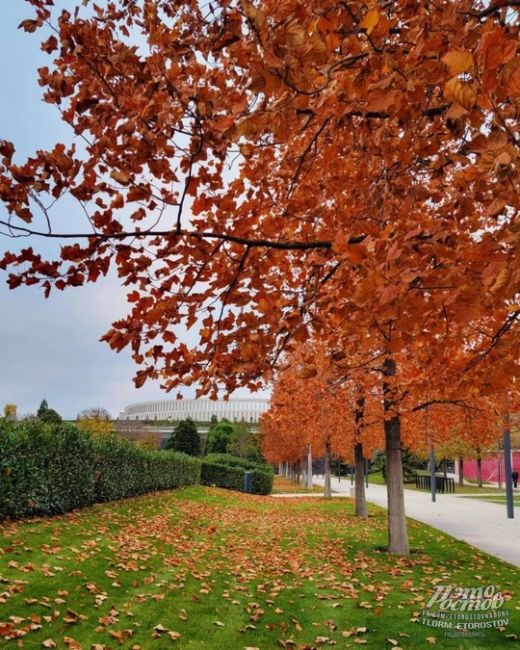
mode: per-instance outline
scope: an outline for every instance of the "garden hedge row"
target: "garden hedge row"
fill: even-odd
[[[8,518],[15,519],[31,516],[60,514],[98,502],[135,496],[156,490],[169,489],[200,482],[201,460],[173,452],[143,450],[129,442],[113,436],[93,437],[69,424],[51,425],[35,421],[16,425],[0,419],[0,519]]]
[[[244,470],[236,467],[232,467],[203,460],[201,472],[201,484],[209,486],[213,486],[240,491],[244,491]]]
[[[217,453],[206,455],[204,459],[210,462],[235,467],[239,467],[248,470],[257,470],[266,472],[275,475],[272,466],[265,463],[260,463],[235,456],[231,454]]]
[[[203,485],[215,486],[235,490],[244,491],[244,475],[245,471],[252,471],[252,493],[266,495],[270,493],[272,488],[274,473],[270,466],[252,462],[226,454],[212,454],[205,457],[202,462],[201,481]]]

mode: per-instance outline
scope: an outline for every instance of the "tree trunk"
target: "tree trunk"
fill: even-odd
[[[324,486],[324,498],[331,498],[331,446],[330,439],[327,439],[325,449],[325,463]]]
[[[365,492],[364,469],[363,446],[361,442],[357,442],[354,446],[355,474],[355,514],[359,517],[368,517]]]
[[[459,485],[463,486],[464,484],[464,460],[462,456],[460,456],[459,459]]]
[[[361,440],[361,436],[364,423],[364,416],[365,400],[362,394],[357,398],[355,413],[355,433],[354,456],[355,492],[355,515],[361,517],[368,517],[367,511],[364,478],[364,469],[363,446]]]
[[[482,464],[481,451],[479,446],[477,449],[477,480],[478,486],[482,488],[483,485],[482,480]]]
[[[383,385],[385,419],[384,424],[386,460],[386,473],[388,508],[388,551],[394,554],[409,555],[409,545],[404,503],[404,491],[401,446],[400,415],[390,415],[396,402],[392,387],[385,381]],[[386,358],[383,367],[385,377],[393,377],[396,373],[396,364],[392,358]]]
[[[310,442],[307,449],[307,479],[306,484],[307,490],[312,491],[313,485],[313,479],[312,456],[312,450]]]

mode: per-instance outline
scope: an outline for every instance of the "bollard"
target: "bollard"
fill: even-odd
[[[250,471],[245,471],[244,474],[244,492],[248,493],[252,493],[252,472]]]

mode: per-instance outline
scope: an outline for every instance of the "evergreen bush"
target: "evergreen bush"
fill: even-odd
[[[93,437],[87,432],[78,430],[73,424],[47,424],[37,420],[16,424],[0,418],[0,519],[60,514],[98,502],[130,497],[157,490],[170,489],[198,483],[200,479],[201,460],[179,453],[142,450],[130,442],[111,435]]]

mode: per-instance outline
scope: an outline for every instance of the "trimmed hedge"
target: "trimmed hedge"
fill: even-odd
[[[45,424],[39,421],[24,422],[18,425],[0,419],[0,519],[7,518],[16,519],[29,516],[59,514],[90,505],[97,501],[106,501],[134,496],[157,490],[170,489],[200,482],[201,461],[179,453],[142,450],[131,443],[114,436],[93,437],[70,424]]]
[[[211,462],[234,467],[238,467],[249,470],[257,470],[266,472],[275,475],[272,466],[264,463],[260,463],[229,454],[209,454],[203,459]]]
[[[252,479],[252,491],[254,494],[267,495],[271,493],[273,484],[274,473],[268,473],[264,471],[253,470]]]
[[[201,484],[209,486],[213,486],[240,491],[244,490],[244,470],[237,467],[231,467],[220,464],[209,462],[203,459],[201,473]]]
[[[235,490],[244,491],[244,475],[245,471],[252,471],[252,493],[266,495],[270,493],[272,488],[274,473],[272,469],[269,465],[263,465],[226,454],[211,454],[203,458],[201,476],[201,483],[204,485],[214,486]]]

